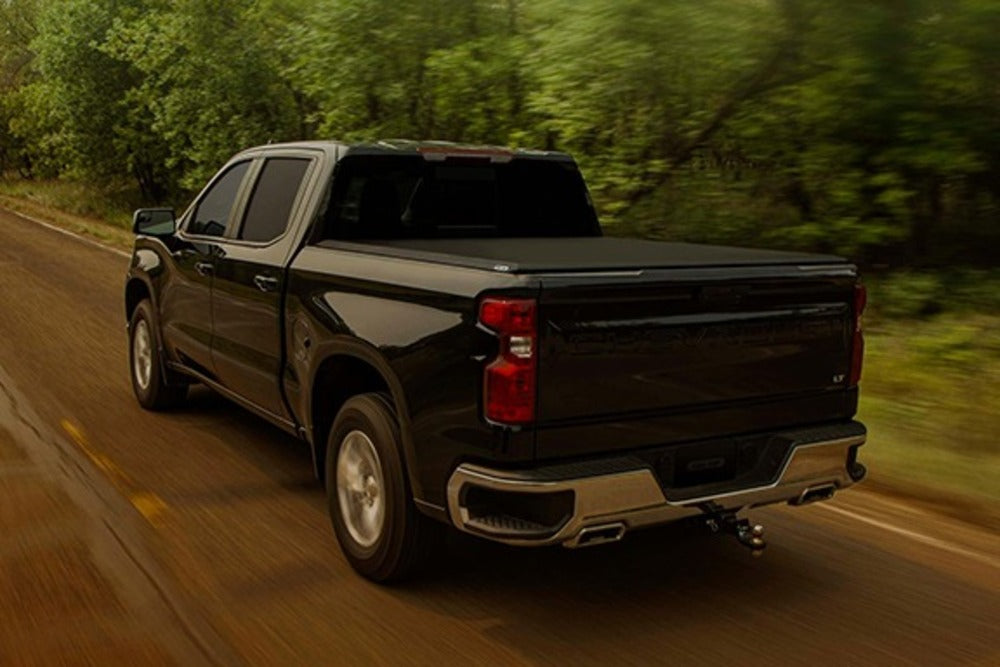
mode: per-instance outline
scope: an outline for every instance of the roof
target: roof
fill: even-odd
[[[425,157],[430,155],[453,156],[484,156],[513,158],[518,157],[544,158],[562,160],[572,160],[569,155],[561,152],[509,147],[485,144],[458,143],[454,142],[429,140],[389,139],[370,143],[357,143],[348,146],[348,154],[419,154]]]
[[[247,149],[241,153],[255,152],[268,149],[307,149],[327,152],[343,150],[343,155],[419,155],[429,159],[457,156],[485,156],[502,161],[520,157],[525,157],[563,161],[572,161],[572,157],[566,153],[522,148],[513,148],[495,145],[464,143],[430,140],[388,139],[371,142],[358,142],[352,143],[329,140],[321,140],[268,144]]]

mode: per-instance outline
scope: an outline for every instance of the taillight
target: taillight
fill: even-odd
[[[851,355],[851,365],[848,386],[852,387],[859,384],[862,370],[864,348],[863,325],[863,314],[867,301],[867,291],[863,284],[856,284],[854,290],[853,317],[853,335]]]
[[[486,367],[484,373],[484,406],[486,418],[492,422],[513,425],[531,423],[535,417],[535,406],[537,350],[536,303],[534,299],[517,299],[486,297],[479,304],[479,322],[499,337],[499,352],[497,358]]]

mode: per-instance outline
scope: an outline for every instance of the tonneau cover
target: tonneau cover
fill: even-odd
[[[844,258],[828,255],[682,243],[662,242],[610,237],[584,237],[580,238],[528,238],[383,240],[358,242],[323,241],[320,246],[454,265],[517,273],[590,271],[618,271],[634,269],[780,265],[813,265],[845,262]]]

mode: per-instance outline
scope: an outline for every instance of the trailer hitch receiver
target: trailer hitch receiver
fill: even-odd
[[[764,528],[761,524],[752,524],[747,518],[739,518],[735,512],[709,512],[704,520],[705,524],[712,533],[729,534],[735,536],[740,543],[751,550],[751,554],[755,557],[761,556],[766,547],[766,543],[763,538]]]

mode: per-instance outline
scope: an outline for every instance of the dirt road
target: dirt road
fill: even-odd
[[[305,446],[206,390],[195,390],[186,408],[170,415],[145,413],[135,404],[128,381],[122,291],[127,258],[0,211],[0,599],[0,663],[113,662],[183,664],[834,664],[1000,664],[1000,536],[858,489],[824,505],[756,510],[751,517],[767,526],[770,548],[762,559],[754,559],[733,540],[696,535],[669,528],[628,535],[621,544],[587,550],[517,550],[456,537],[435,570],[418,582],[397,588],[378,588],[354,575],[337,549]]]

